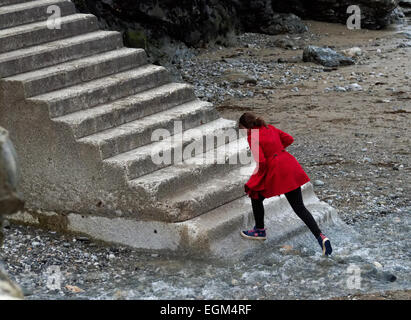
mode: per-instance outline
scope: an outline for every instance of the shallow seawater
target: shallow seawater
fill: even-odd
[[[21,272],[7,270],[13,279],[30,292],[26,299],[323,299],[357,293],[364,293],[391,290],[411,289],[410,234],[410,218],[409,211],[404,210],[397,213],[392,213],[350,226],[343,224],[322,228],[323,232],[331,238],[334,251],[332,257],[322,257],[318,244],[310,233],[303,234],[280,245],[266,246],[249,253],[241,258],[231,260],[205,259],[193,259],[159,254],[141,253],[133,251],[129,253],[116,253],[116,258],[102,264],[99,270],[94,269],[92,263],[81,267],[77,265],[80,261],[65,262],[59,265],[61,288],[51,291],[44,281],[51,281],[39,276],[44,273],[45,263],[42,268],[36,268],[35,256],[24,262],[26,270]],[[85,247],[67,249],[78,250],[82,254],[93,256],[93,248]],[[73,293],[64,288],[66,284],[78,286],[83,292]],[[3,252],[2,259],[6,256],[8,252]]]

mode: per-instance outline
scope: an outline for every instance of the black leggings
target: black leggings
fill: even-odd
[[[320,237],[321,232],[316,222],[310,212],[306,208],[303,202],[302,196],[301,187],[297,188],[285,194],[286,197],[292,208],[298,216],[308,227],[315,237]],[[264,207],[263,202],[265,198],[260,195],[260,199],[251,199],[253,212],[256,224],[256,228],[264,229]]]

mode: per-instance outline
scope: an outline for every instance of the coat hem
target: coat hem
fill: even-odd
[[[252,190],[246,186],[246,194],[252,199],[259,199],[260,197],[261,196],[267,199],[287,193],[296,189],[302,186],[311,180],[311,179],[308,178],[308,180],[300,184],[297,184],[297,186],[293,188],[291,188],[287,191],[280,193],[272,194],[267,196],[263,195],[263,194],[265,190],[261,190],[255,191],[257,190]]]

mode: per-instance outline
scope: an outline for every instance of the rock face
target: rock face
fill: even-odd
[[[307,30],[299,17],[288,13],[275,13],[272,8],[271,0],[254,0],[250,1],[240,0],[187,0],[177,1],[165,0],[161,1],[147,0],[134,1],[130,0],[75,0],[74,2],[81,11],[88,11],[104,19],[108,26],[134,32],[130,39],[144,44],[147,40],[154,41],[165,36],[181,41],[190,46],[201,46],[210,42],[225,43],[230,40],[230,33],[242,31],[262,32],[272,34],[277,34],[287,32],[303,32]]]
[[[23,299],[23,295],[21,289],[8,278],[4,271],[0,269],[0,300],[8,300]]]
[[[332,0],[188,0],[177,1],[165,0],[160,1],[148,0],[135,1],[131,0],[73,0],[77,7],[83,12],[90,12],[101,18],[108,27],[125,31],[126,39],[143,46],[166,36],[172,39],[179,40],[190,46],[202,46],[210,42],[225,43],[230,42],[230,35],[235,32],[259,32],[271,34],[276,34],[288,32],[295,33],[305,32],[306,28],[299,17],[331,22],[346,23],[348,16],[346,8],[352,4],[349,0],[338,1]],[[380,29],[390,23],[390,15],[397,6],[395,0],[360,0],[355,3],[361,8],[363,28]]]
[[[146,45],[148,41],[152,42],[165,37],[182,41],[190,46],[200,46],[211,41],[225,41],[229,33],[239,28],[238,20],[234,19],[236,14],[234,6],[229,5],[227,1],[207,0],[185,0],[177,2],[168,0],[162,1],[144,0],[140,1],[126,0],[75,0],[74,2],[81,11],[92,13],[103,19],[110,29],[117,29],[125,31],[126,40]]]
[[[234,43],[235,39],[234,35],[244,32],[254,32],[275,35],[283,33],[302,33],[308,30],[300,18],[345,23],[349,16],[346,12],[350,1],[312,0],[186,0],[178,1],[164,0],[160,1],[154,0],[73,0],[78,10],[84,13],[91,13],[97,16],[101,27],[107,30],[114,30],[122,32],[125,43],[129,47],[146,49],[150,63],[161,65],[169,69],[174,80],[182,82],[181,74],[176,66],[176,62],[190,58],[194,53],[192,49],[214,45],[229,45]],[[385,0],[360,0],[358,2],[362,10],[362,28],[380,29],[390,23],[398,21],[400,10],[396,13],[393,1]]]
[[[0,245],[1,247],[3,238],[2,229],[2,216],[5,214],[11,214],[22,208],[23,204],[16,191],[18,175],[16,155],[13,145],[9,139],[7,131],[0,127]],[[14,283],[9,280],[4,271],[0,269],[0,300],[9,299],[23,298],[21,291]]]
[[[272,34],[305,32],[307,28],[298,16],[290,13],[277,13],[272,10],[271,0],[188,0],[178,1],[164,0],[160,1],[148,0],[73,0],[80,12],[91,13],[99,17],[100,23],[104,29],[122,31],[126,46],[145,49],[152,63],[163,65],[169,69],[173,68],[172,64],[177,59],[183,59],[190,55],[186,46],[197,48],[215,44],[220,45],[228,45],[233,43],[234,39],[233,35],[243,32],[256,32]],[[178,78],[178,71],[172,70],[176,78]]]
[[[303,56],[303,61],[308,62],[313,62],[329,67],[335,67],[354,64],[356,62],[351,58],[347,57],[329,48],[326,48],[314,46],[308,46],[304,49]]]
[[[294,0],[280,1],[272,0],[273,9],[279,12],[292,12],[304,19],[310,19],[345,24],[350,14],[347,13],[347,7],[354,4],[359,6],[361,10],[361,27],[371,29],[381,29],[388,25],[392,20],[392,13],[398,4],[396,0],[359,0],[354,3],[349,0],[343,0],[339,1],[331,0]]]
[[[18,173],[17,158],[14,147],[9,138],[7,131],[0,127],[0,247],[2,243],[2,228],[1,230],[3,215],[11,214],[23,208],[23,203],[18,194],[17,193],[17,187]]]
[[[100,24],[104,29],[122,32],[126,46],[146,49],[150,62],[165,66],[171,71],[175,79],[182,80],[174,65],[177,60],[189,58],[193,54],[186,46],[197,48],[215,44],[220,45],[229,45],[235,41],[233,35],[243,32],[253,32],[270,34],[274,35],[284,33],[299,33],[306,32],[307,28],[300,18],[332,22],[345,23],[350,15],[346,13],[347,7],[351,4],[349,0],[338,1],[332,0],[188,0],[177,1],[165,0],[160,1],[154,0],[73,0],[78,10],[85,13],[91,13],[99,17]],[[393,11],[396,7],[394,0],[360,0],[356,2],[362,10],[362,28],[380,29],[392,22],[397,20],[399,12]]]
[[[411,16],[411,0],[400,0],[399,2],[399,6],[400,6],[406,18],[407,16],[408,20]]]

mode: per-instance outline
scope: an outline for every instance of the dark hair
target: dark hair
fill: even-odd
[[[256,117],[253,113],[247,112],[241,116],[239,120],[239,124],[243,125],[245,128],[250,129],[262,126],[267,127],[267,125],[265,121],[260,117]]]

